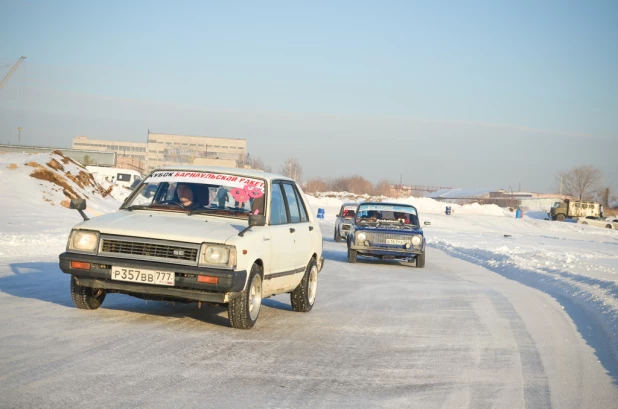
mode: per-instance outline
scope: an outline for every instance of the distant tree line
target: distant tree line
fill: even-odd
[[[348,192],[360,195],[367,194],[374,196],[390,196],[390,182],[383,180],[375,184],[359,175],[352,175],[352,176],[332,178],[315,178],[304,183],[303,188],[306,193],[313,194],[320,192]]]

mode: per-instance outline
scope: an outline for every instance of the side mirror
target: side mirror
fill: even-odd
[[[70,206],[69,208],[71,209],[80,210],[85,210],[87,206],[86,205],[86,200],[84,199],[71,199]]]
[[[264,215],[258,215],[250,214],[248,219],[248,223],[250,227],[257,226],[265,226],[266,224],[266,216]]]
[[[89,220],[89,219],[83,211],[84,210],[86,209],[86,200],[84,199],[71,199],[69,206],[70,209],[74,209],[78,211],[84,220]]]
[[[427,221],[426,222],[425,220],[424,225],[428,226],[431,225],[431,222]]]

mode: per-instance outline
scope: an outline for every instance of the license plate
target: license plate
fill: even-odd
[[[386,239],[386,244],[393,244],[400,245],[404,245],[410,242],[406,240],[390,239]]]
[[[175,272],[169,272],[144,269],[138,269],[112,266],[111,276],[112,280],[133,282],[146,284],[174,286],[175,282]]]

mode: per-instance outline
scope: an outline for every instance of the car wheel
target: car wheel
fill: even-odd
[[[611,224],[607,224],[605,227],[609,229],[612,229],[613,228]]]
[[[335,228],[334,241],[337,242],[341,242],[342,240],[341,236],[337,228]]]
[[[416,267],[419,268],[424,268],[425,266],[425,254],[424,252],[421,254],[417,255],[416,260]]]
[[[348,248],[348,262],[351,263],[356,263],[357,261],[357,251],[353,250]]]
[[[580,224],[582,224],[587,225],[588,223],[584,221]]]
[[[87,310],[94,310],[99,308],[102,304],[107,293],[101,289],[96,289],[79,285],[75,276],[72,275],[70,289],[71,287],[71,296],[74,303],[77,308]]]
[[[561,221],[559,222],[564,222],[566,218],[567,217],[563,214],[559,214],[556,216],[556,220]]]
[[[316,299],[318,280],[318,268],[315,259],[312,258],[308,265],[304,275],[301,281],[294,291],[291,292],[291,305],[294,311],[299,312],[307,312],[311,311]]]
[[[228,307],[228,316],[231,327],[239,329],[251,329],[257,321],[262,300],[262,282],[261,269],[257,264],[253,264],[248,281],[248,287],[240,295],[229,302]]]

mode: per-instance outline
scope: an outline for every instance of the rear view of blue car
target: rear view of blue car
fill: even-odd
[[[423,268],[425,264],[425,255],[426,241],[419,220],[416,208],[410,205],[394,203],[367,203],[359,204],[351,230],[347,237],[348,253],[348,262],[356,263],[358,255],[386,260],[396,259],[411,262],[415,260],[416,268]]]

